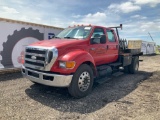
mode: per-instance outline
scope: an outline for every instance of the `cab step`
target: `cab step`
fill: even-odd
[[[109,66],[116,67],[122,65],[122,63],[118,62],[114,63],[109,64]]]
[[[114,73],[113,72],[112,76],[117,77],[124,74],[124,72],[119,72],[121,71]]]
[[[119,71],[114,73],[110,76],[108,76],[99,78],[95,78],[95,83],[102,84],[107,82],[112,79],[112,78],[117,77],[124,74],[124,72],[121,72]]]
[[[111,77],[106,77],[102,78],[97,78],[95,81],[96,83],[101,84],[105,83],[111,79]]]

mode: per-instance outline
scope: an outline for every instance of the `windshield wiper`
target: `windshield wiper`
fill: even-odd
[[[75,39],[77,38],[69,37],[63,37],[66,38],[71,39]]]
[[[60,37],[53,37],[55,38],[59,38],[62,39]]]

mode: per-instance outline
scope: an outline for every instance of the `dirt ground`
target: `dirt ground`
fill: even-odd
[[[80,99],[75,99],[71,97],[68,93],[66,88],[57,88],[49,87],[41,85],[36,85],[24,78],[22,76],[20,72],[14,73],[1,74],[0,77],[0,120],[22,120],[26,119],[31,120],[62,120],[69,119],[78,120],[76,119],[85,120],[160,120],[160,55],[155,56],[145,56],[141,57],[144,61],[140,63],[140,68],[138,74],[126,74],[119,76],[121,77],[114,78],[105,83],[106,84],[95,85],[91,94],[84,98]]]

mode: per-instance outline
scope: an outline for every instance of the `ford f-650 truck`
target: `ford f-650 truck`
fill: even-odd
[[[68,90],[71,95],[77,98],[80,98],[85,96],[91,92],[92,88],[95,78],[104,77],[109,76],[117,72],[120,68],[124,68],[124,71],[130,73],[134,74],[138,71],[139,63],[139,56],[142,54],[139,49],[129,49],[125,46],[124,41],[120,41],[118,32],[117,28],[121,28],[123,24],[119,24],[121,25],[117,27],[106,27],[87,25],[89,26],[79,26],[69,27],[60,32],[56,37],[51,40],[46,40],[34,43],[26,47],[25,50],[24,62],[22,68],[22,74],[27,78],[31,80],[32,82],[50,86],[59,87],[68,87]]]

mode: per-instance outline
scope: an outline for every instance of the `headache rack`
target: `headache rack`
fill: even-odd
[[[119,44],[119,52],[120,54],[129,53],[133,55],[140,55],[138,56],[143,55],[143,52],[141,52],[141,48],[130,48],[129,49],[128,44],[126,39],[120,39],[118,29],[119,27],[122,31],[122,24],[118,25],[120,26],[112,27],[108,27],[111,28],[115,28],[116,29],[116,33],[118,38]]]
[[[120,39],[118,29],[119,27],[122,31],[122,24],[119,25],[121,26],[111,27],[108,28],[115,28],[116,29],[116,33],[118,38],[120,51],[123,51],[127,49],[127,40],[125,39]]]

